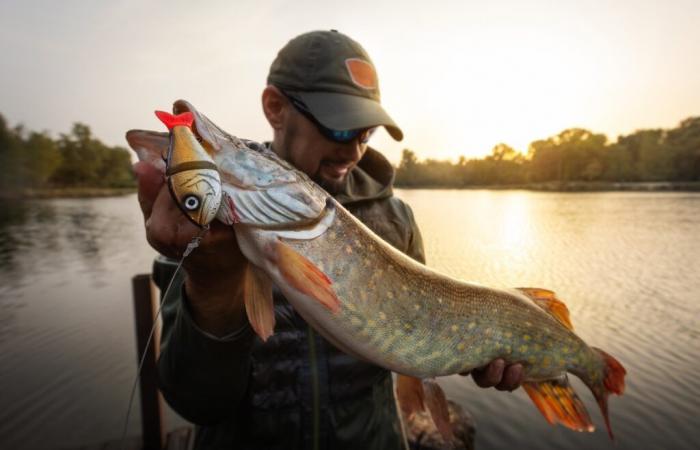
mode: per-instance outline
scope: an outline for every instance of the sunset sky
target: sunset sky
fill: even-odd
[[[403,148],[413,149],[420,158],[482,157],[501,141],[525,152],[530,141],[547,137],[569,127],[582,127],[606,134],[612,139],[640,128],[674,127],[683,119],[700,113],[700,0],[646,1],[463,1],[233,1],[61,1],[3,0],[0,4],[0,112],[13,125],[21,122],[34,131],[67,132],[75,120],[90,124],[96,136],[111,145],[126,145],[122,135],[130,128],[162,129],[152,110],[167,109],[175,99],[185,98],[226,130],[240,136],[265,141],[271,134],[260,109],[260,98],[269,66],[280,47],[297,34],[314,29],[337,29],[359,41],[371,55],[378,70],[384,106],[404,131],[405,140],[396,144],[385,132],[377,133],[371,143],[397,163]]]

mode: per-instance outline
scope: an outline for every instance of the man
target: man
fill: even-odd
[[[197,248],[184,262],[184,279],[176,279],[163,309],[164,318],[159,371],[162,391],[169,404],[185,418],[199,425],[196,440],[197,448],[261,448],[398,449],[402,447],[390,372],[340,352],[309,327],[279,292],[275,292],[276,332],[265,344],[253,334],[245,316],[241,282],[246,264],[231,228],[216,222]],[[262,97],[263,111],[274,132],[270,148],[328,190],[339,202],[392,245],[423,263],[424,259],[422,240],[409,207],[392,195],[393,168],[382,155],[366,145],[376,127],[383,125],[394,139],[402,140],[402,132],[381,106],[376,73],[370,59],[360,44],[335,30],[302,34],[289,42],[273,62]],[[160,253],[177,259],[198,230],[185,218],[171,198],[160,173],[141,162],[134,167],[139,180],[139,200],[145,217],[148,242]],[[512,390],[521,382],[521,366],[505,367],[499,359],[474,375],[477,384]],[[164,291],[173,271],[173,264],[157,263],[154,270],[155,279]]]

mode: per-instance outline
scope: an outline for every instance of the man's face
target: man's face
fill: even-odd
[[[290,115],[282,134],[281,148],[276,150],[280,156],[308,175],[331,194],[337,193],[342,186],[348,174],[357,164],[364,154],[367,148],[367,144],[360,144],[358,137],[347,143],[334,142],[323,136],[316,126],[290,105]]]

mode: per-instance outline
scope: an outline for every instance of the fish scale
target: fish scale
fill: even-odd
[[[550,364],[551,370],[541,367],[543,359],[560,360],[561,346],[584,350],[576,344],[581,340],[528,300],[507,292],[501,292],[444,278],[407,258],[400,256],[385,243],[374,241],[360,223],[343,211],[339,213],[332,229],[312,241],[288,239],[283,241],[321,268],[332,278],[334,291],[343,305],[339,314],[326,317],[337,327],[357,336],[354,351],[368,357],[363,348],[370,348],[374,363],[386,365],[386,361],[392,361],[391,370],[416,377],[438,376],[471,370],[499,357],[525,364],[526,378],[530,370],[537,378],[562,376],[562,367]],[[338,271],[368,273],[368,284],[356,282],[362,274],[344,273]],[[343,253],[342,258],[327,251],[329,247]],[[534,327],[535,323],[549,322],[552,326]],[[427,298],[420,292],[435,292],[433,298]],[[539,352],[528,351],[536,345],[543,347]],[[361,289],[369,300],[363,303]],[[379,326],[367,325],[371,319]],[[443,299],[442,304],[435,301],[438,297]],[[469,323],[478,324],[470,329]],[[392,345],[381,345],[387,341]]]
[[[566,306],[549,290],[533,288],[495,289],[450,278],[416,262],[384,242],[305,175],[262,145],[228,135],[185,101],[174,104],[180,115],[158,114],[171,131],[168,161],[188,161],[176,175],[192,180],[205,179],[212,167],[218,167],[222,185],[170,183],[172,196],[191,221],[203,227],[214,217],[234,228],[241,250],[250,263],[246,270],[244,302],[249,321],[263,341],[275,330],[270,284],[275,284],[299,313],[314,329],[342,350],[398,373],[396,393],[404,410],[415,411],[427,405],[438,429],[448,438],[450,432],[445,396],[430,378],[473,370],[498,358],[523,365],[524,389],[549,423],[559,423],[578,431],[593,431],[593,426],[584,405],[568,383],[567,371],[579,377],[590,388],[599,405],[611,438],[607,401],[609,394],[623,394],[625,369],[616,359],[601,350],[587,345],[573,331]],[[212,199],[205,202],[192,202],[193,197]],[[139,157],[157,161],[141,150]]]

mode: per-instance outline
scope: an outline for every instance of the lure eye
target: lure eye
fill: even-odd
[[[198,197],[194,195],[189,195],[184,199],[183,203],[184,207],[189,211],[193,211],[197,209],[200,205],[200,201]]]

